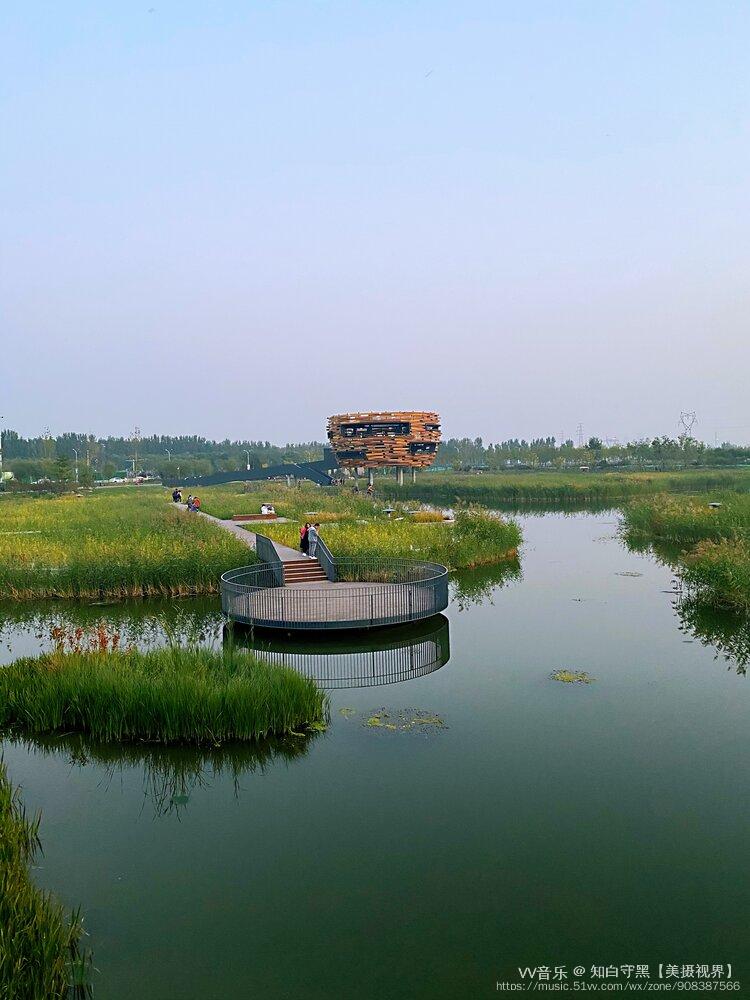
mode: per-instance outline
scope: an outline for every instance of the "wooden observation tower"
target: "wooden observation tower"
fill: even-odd
[[[373,470],[379,468],[395,468],[399,483],[403,484],[403,472],[405,468],[411,469],[413,479],[418,468],[427,468],[434,462],[440,442],[440,419],[438,413],[419,411],[390,411],[386,412],[359,412],[335,415],[328,418],[328,438],[340,466],[344,468],[368,470],[371,482]]]

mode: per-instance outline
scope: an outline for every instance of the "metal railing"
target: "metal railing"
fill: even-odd
[[[337,576],[336,561],[323,539],[318,536],[315,555],[323,570],[329,582],[336,582]]]
[[[231,619],[254,626],[311,630],[362,628],[415,621],[430,617],[444,610],[448,604],[448,574],[446,568],[438,564],[386,558],[373,559],[335,558],[331,556],[335,583],[286,586],[280,584],[275,565],[268,563],[236,569],[222,575],[220,585],[222,610]]]
[[[273,585],[283,586],[284,582],[284,574],[282,562],[274,545],[270,538],[256,532],[256,553],[263,564],[272,569],[276,583]]]

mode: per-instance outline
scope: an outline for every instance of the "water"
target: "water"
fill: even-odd
[[[749,692],[740,654],[748,645],[732,624],[691,610],[675,613],[671,571],[647,557],[627,552],[615,537],[614,515],[606,514],[525,518],[521,576],[492,570],[466,575],[442,625],[413,639],[440,652],[413,660],[408,637],[392,644],[400,681],[371,687],[370,679],[394,680],[378,657],[368,678],[361,647],[339,649],[340,676],[358,686],[334,688],[330,731],[301,746],[294,738],[258,757],[249,751],[92,750],[69,739],[5,746],[5,760],[30,809],[42,808],[44,856],[36,878],[70,905],[82,904],[95,956],[98,998],[380,997],[479,997],[494,993],[496,980],[517,980],[516,966],[646,963],[729,963],[750,994],[746,741]],[[382,708],[396,721],[407,708],[433,714],[446,723],[392,730],[365,725]],[[43,644],[39,622],[7,626],[4,638],[19,652]],[[211,601],[194,606],[204,641],[220,641],[222,626]],[[548,676],[560,666],[589,672],[590,684],[558,684]],[[158,627],[148,630],[149,605],[141,609],[141,641],[160,641]],[[120,615],[122,630],[135,627],[124,611],[98,609]],[[414,662],[432,667],[407,673]]]

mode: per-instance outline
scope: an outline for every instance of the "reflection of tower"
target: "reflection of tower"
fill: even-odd
[[[448,618],[439,614],[421,623],[390,627],[387,632],[360,633],[310,641],[303,638],[278,638],[274,635],[235,626],[225,628],[225,641],[257,650],[264,658],[285,664],[314,679],[325,689],[335,689],[377,686],[413,679],[436,671],[448,662],[450,655]]]

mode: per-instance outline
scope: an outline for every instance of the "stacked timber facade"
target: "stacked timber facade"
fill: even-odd
[[[340,466],[347,468],[360,468],[371,469],[388,467],[417,469],[429,467],[435,459],[440,441],[440,418],[436,412],[410,411],[389,411],[385,412],[361,412],[335,415],[328,418],[328,438]]]

